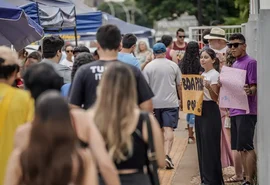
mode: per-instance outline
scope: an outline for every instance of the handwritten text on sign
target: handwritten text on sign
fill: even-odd
[[[227,66],[223,66],[221,71],[220,78],[220,79],[222,86],[220,90],[219,99],[219,106],[222,108],[233,108],[237,109],[246,110],[247,113],[249,113],[249,109],[248,100],[247,96],[243,88],[244,88],[246,77],[246,71],[244,70],[226,67]]]
[[[183,112],[187,113],[191,113],[200,116],[202,111],[203,93],[204,86],[203,85],[203,77],[199,75],[182,75],[182,84]]]

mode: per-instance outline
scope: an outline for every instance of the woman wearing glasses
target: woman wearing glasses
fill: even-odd
[[[67,45],[66,44],[65,49],[66,58],[59,63],[63,65],[64,65],[70,68],[71,70],[73,66],[73,46],[71,45]]]

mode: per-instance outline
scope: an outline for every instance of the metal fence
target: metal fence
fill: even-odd
[[[216,26],[201,26],[199,27],[189,27],[189,41],[197,41],[198,43],[202,43],[203,37],[202,39],[202,34],[205,29],[210,29]],[[226,33],[226,37],[227,39],[234,33],[242,33],[242,27],[244,26],[238,25],[235,25],[231,26],[217,26],[220,28],[224,29]]]

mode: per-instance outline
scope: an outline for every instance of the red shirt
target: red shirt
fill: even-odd
[[[176,41],[174,41],[173,46],[173,50],[180,51],[185,51],[187,46],[187,44],[185,41],[185,46],[181,48],[176,45]]]

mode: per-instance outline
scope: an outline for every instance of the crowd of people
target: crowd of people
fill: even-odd
[[[176,31],[176,42],[170,35],[165,35],[150,49],[146,42],[138,40],[134,34],[121,35],[120,30],[114,25],[104,25],[99,28],[96,35],[97,49],[93,54],[86,46],[73,47],[58,36],[48,36],[43,39],[41,49],[30,54],[23,50],[18,53],[5,46],[0,46],[0,148],[1,152],[0,181],[7,185],[27,184],[32,185],[102,184],[111,185],[155,184],[156,180],[157,167],[170,170],[175,168],[171,155],[174,138],[174,131],[179,125],[179,112],[182,108],[181,75],[202,75],[204,79],[204,93],[201,116],[187,114],[188,144],[196,143],[197,147],[201,185],[224,185],[224,182],[241,182],[245,185],[252,185],[256,167],[256,156],[253,142],[254,132],[257,120],[257,62],[246,53],[246,39],[241,33],[232,34],[227,41],[225,31],[217,27],[203,31],[204,48],[200,48],[196,41],[185,42],[185,31],[181,28]],[[248,97],[250,112],[244,110],[219,108],[219,92],[222,87],[219,77],[223,66],[247,70],[246,84],[243,88]],[[234,165],[235,175],[223,181],[222,168]],[[67,56],[63,60],[63,50]]]

